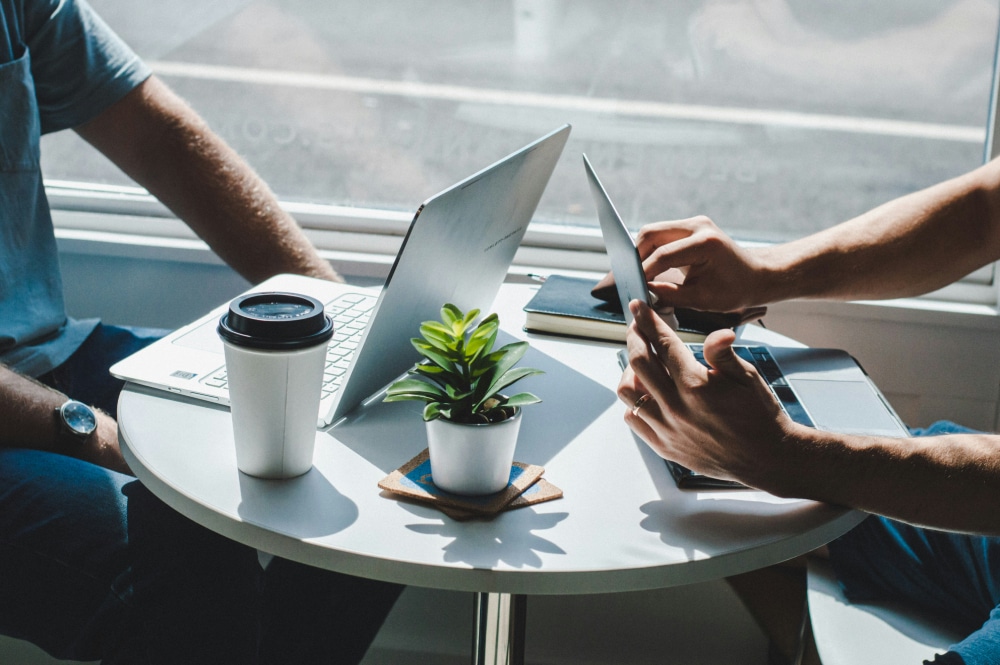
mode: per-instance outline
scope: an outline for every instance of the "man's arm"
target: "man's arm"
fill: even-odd
[[[54,411],[69,398],[59,392],[0,365],[0,447],[13,447],[34,449],[61,454],[82,459],[124,473],[131,473],[120,452],[117,435],[117,424],[111,417],[95,409],[98,421],[98,429],[83,442],[60,433]]]
[[[774,301],[800,297],[839,299],[876,299],[915,296],[943,287],[1000,258],[1000,160],[996,160],[966,174],[892,201],[849,221],[797,241],[755,251],[757,260],[769,266],[768,299]]]
[[[291,216],[280,208],[272,192],[254,171],[200,119],[194,111],[155,77],[151,77],[97,117],[77,129],[80,135],[108,157],[128,175],[154,195],[187,224],[228,264],[254,284],[280,272],[291,272],[340,281],[339,275],[320,257]]]
[[[647,392],[651,397],[625,416],[627,424],[661,456],[713,477],[736,480],[779,496],[820,500],[888,516],[921,526],[1000,536],[1000,512],[994,509],[995,496],[1000,495],[1000,435],[953,435],[899,439],[826,433],[794,423],[785,415],[753,367],[735,355],[731,347],[733,331],[714,332],[705,342],[704,355],[712,370],[695,360],[675,333],[648,307],[633,302],[634,323],[628,330],[629,365],[618,388],[619,397],[631,408]]]
[[[892,201],[858,217],[802,239],[768,247],[743,249],[706,217],[649,224],[640,230],[637,242],[647,276],[652,281],[672,267],[686,274],[681,285],[670,279],[653,282],[650,288],[665,304],[707,310],[725,311],[797,298],[842,299],[878,299],[913,296],[941,288],[1000,257],[1000,160],[995,160],[967,174]],[[599,287],[611,283],[610,274]]]

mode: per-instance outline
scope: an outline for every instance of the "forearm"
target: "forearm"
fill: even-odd
[[[1000,535],[1000,514],[993,508],[1000,491],[1000,436],[964,434],[899,439],[831,434],[799,427],[784,452],[786,460],[780,471],[766,472],[757,485],[778,495],[806,498],[847,506],[925,527],[981,534]]]
[[[121,456],[117,440],[117,424],[109,415],[97,411],[98,428],[85,442],[61,434],[55,415],[55,410],[67,400],[66,395],[0,365],[0,447],[11,447],[33,449],[79,458],[118,471],[128,473],[128,468]]]
[[[992,162],[972,172],[921,191],[899,198],[847,222],[799,240],[753,251],[754,256],[767,268],[762,289],[762,299],[771,302],[800,298],[839,299],[878,299],[914,296],[938,289],[999,258],[1000,252],[1000,162]]]
[[[183,102],[154,77],[77,131],[188,224],[223,260],[251,282],[256,283],[278,272],[291,272],[335,280],[341,279],[327,262],[320,257],[294,220],[280,207],[274,195],[260,177]]]

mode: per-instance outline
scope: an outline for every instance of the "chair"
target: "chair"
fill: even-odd
[[[0,635],[0,663],[15,663],[19,665],[100,665],[96,662],[85,662],[60,660],[52,657],[30,643],[6,636]]]
[[[961,640],[963,636],[920,613],[896,603],[850,603],[845,597],[834,575],[832,568],[827,562],[810,558],[808,565],[808,587],[807,594],[810,619],[817,650],[823,665],[855,665],[859,663],[878,663],[882,665],[906,664],[911,665],[933,659],[934,654],[946,651],[948,646]]]

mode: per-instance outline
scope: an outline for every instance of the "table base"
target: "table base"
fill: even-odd
[[[479,592],[475,594],[474,605],[473,665],[524,665],[524,656],[527,602],[527,595]]]

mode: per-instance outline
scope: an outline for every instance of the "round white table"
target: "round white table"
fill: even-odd
[[[280,481],[256,479],[237,471],[229,409],[130,384],[122,392],[119,407],[120,440],[128,464],[154,494],[183,514],[214,531],[268,553],[338,572],[406,584],[477,593],[477,663],[519,662],[522,651],[525,594],[582,594],[650,589],[712,580],[767,566],[803,554],[841,535],[865,518],[862,513],[809,501],[782,499],[754,490],[679,491],[663,462],[627,428],[615,390],[620,374],[615,345],[523,333],[523,306],[535,289],[522,285],[505,285],[494,306],[507,335],[533,342],[521,364],[546,371],[517,385],[542,397],[543,403],[526,407],[515,459],[545,467],[545,478],[563,490],[564,498],[503,513],[489,521],[455,521],[433,508],[387,498],[376,483],[426,447],[420,404],[409,402],[386,404],[377,399],[328,431],[318,431],[314,467],[302,477]],[[743,340],[800,346],[760,327],[748,326]]]

